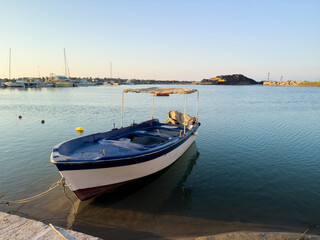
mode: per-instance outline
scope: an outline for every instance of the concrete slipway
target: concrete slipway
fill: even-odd
[[[35,240],[39,239],[44,240],[60,240],[65,239],[61,236],[50,226],[38,221],[27,219],[23,217],[18,216],[0,212],[0,240],[4,239]],[[71,240],[96,240],[100,238],[91,236],[81,233],[70,230],[68,230],[58,227],[54,226],[54,228],[60,232],[66,239]]]

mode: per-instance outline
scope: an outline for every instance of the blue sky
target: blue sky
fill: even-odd
[[[116,1],[88,0],[48,1],[44,0],[34,1],[0,0],[0,78],[8,77],[8,51],[12,48],[12,77],[38,76],[38,68],[42,77],[51,73],[64,74],[63,48],[66,48],[68,62],[71,76],[109,77],[109,62],[112,61],[114,77],[129,78],[191,80],[200,80],[218,75],[240,73],[257,80],[265,80],[269,71],[273,80],[279,80],[282,74],[285,80],[320,80],[320,0],[289,1],[283,0],[237,1],[233,0],[198,0],[170,1],[162,0]]]

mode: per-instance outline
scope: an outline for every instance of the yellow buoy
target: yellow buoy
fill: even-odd
[[[84,129],[83,127],[77,127],[75,130],[76,132],[81,133],[85,130]]]

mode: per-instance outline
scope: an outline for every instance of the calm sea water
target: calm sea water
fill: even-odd
[[[21,206],[0,206],[1,211],[16,213],[20,215],[110,239],[126,238],[130,239],[171,236],[201,235],[238,230],[278,230],[303,231],[309,224],[320,224],[320,88],[271,87],[255,86],[196,86],[200,92],[200,119],[201,125],[196,142],[178,161],[169,168],[152,177],[127,185],[112,193],[107,193],[82,203],[76,200],[70,191],[67,192],[75,203],[77,214],[73,216],[71,205],[60,188],[54,190],[44,197]],[[120,126],[121,92],[126,87],[103,87],[36,89],[0,89],[0,194],[6,194],[2,199],[15,200],[31,196],[45,190],[53,183],[59,180],[60,176],[55,166],[50,164],[49,158],[53,146],[62,141],[79,136],[75,131],[76,127],[83,126],[86,134],[110,130],[113,123]],[[140,122],[151,118],[152,95],[129,93],[125,97],[124,125],[129,125],[133,120]],[[155,102],[155,117],[166,121],[168,111],[173,109],[183,111],[184,97],[180,95],[173,95],[169,97],[156,97]],[[188,97],[188,113],[193,116],[196,112],[196,94]],[[39,122],[45,119],[45,125]],[[22,119],[18,119],[18,115],[22,115]]]

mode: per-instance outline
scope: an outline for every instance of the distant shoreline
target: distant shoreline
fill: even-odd
[[[288,86],[311,87],[320,87],[320,81],[294,81],[290,80],[284,81],[260,81],[258,82],[241,74],[235,74],[231,75],[223,75],[208,79],[204,79],[200,81],[189,81],[167,80],[159,80],[151,79],[147,80],[141,79],[132,79],[110,78],[94,78],[90,77],[88,78],[70,77],[70,80],[75,84],[72,86],[83,86],[85,81],[86,86],[105,85],[112,85],[116,86],[121,85],[141,85],[145,84],[158,85],[205,85],[236,86],[250,86],[254,85],[273,86]],[[44,85],[48,82],[47,78],[26,78],[28,82],[35,83]],[[0,88],[6,87],[4,83],[7,82],[15,82],[17,79],[0,79]]]

